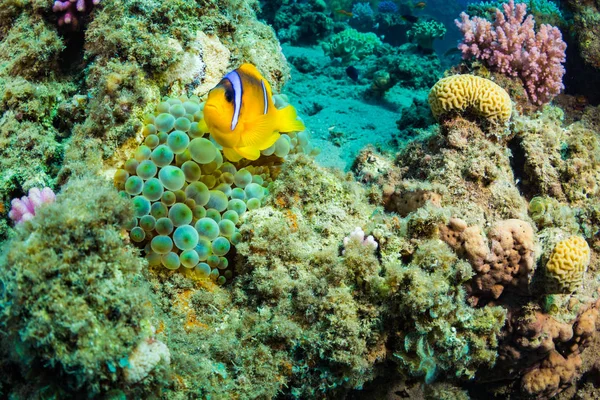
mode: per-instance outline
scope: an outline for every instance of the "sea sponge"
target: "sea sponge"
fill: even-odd
[[[383,198],[385,208],[389,211],[396,212],[402,217],[404,217],[422,207],[429,201],[435,206],[440,207],[442,196],[434,191],[425,189],[404,190],[398,187],[392,192],[390,191],[384,191]]]
[[[556,289],[562,292],[574,292],[582,283],[584,274],[590,262],[590,249],[586,241],[580,236],[572,236],[567,239],[561,241],[555,246],[545,267],[546,275],[551,284],[549,290]]]
[[[551,397],[558,393],[560,389],[573,381],[577,376],[582,364],[582,360],[579,354],[571,354],[564,358],[557,350],[552,350],[546,359],[540,363],[539,367],[531,370],[523,376],[521,384],[524,391],[532,395],[545,396]]]
[[[475,303],[477,297],[491,297],[497,300],[505,289],[509,288],[519,293],[528,293],[530,280],[534,270],[536,258],[535,253],[535,236],[532,228],[527,222],[516,219],[510,219],[496,222],[489,231],[486,240],[478,226],[467,226],[466,222],[456,218],[452,218],[447,225],[440,227],[440,238],[450,245],[459,255],[468,259],[476,273],[471,284],[471,294]]]
[[[429,103],[433,114],[436,119],[448,114],[458,114],[470,112],[491,122],[504,124],[511,118],[512,103],[508,93],[502,88],[490,80],[477,76],[464,74],[449,76],[441,79],[434,85],[429,94]]]

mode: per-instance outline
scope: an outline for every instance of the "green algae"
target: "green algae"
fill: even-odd
[[[65,187],[55,202],[39,209],[35,220],[21,225],[1,258],[3,290],[0,323],[5,334],[2,339],[4,349],[9,349],[7,356],[20,375],[19,379],[31,386],[30,391],[35,399],[45,391],[60,393],[64,396],[96,395],[118,385],[123,379],[116,367],[122,357],[126,359],[138,342],[151,334],[149,318],[152,310],[147,302],[148,292],[140,273],[144,264],[133,248],[124,245],[119,229],[132,215],[128,202],[120,197],[117,192],[101,179],[88,176],[82,179],[74,179]],[[9,393],[20,398],[17,385]]]
[[[500,332],[506,318],[506,311],[501,307],[486,307],[475,309],[466,303],[466,292],[461,285],[470,279],[473,273],[469,264],[459,258],[445,243],[438,239],[421,242],[413,255],[411,263],[407,266],[390,267],[390,283],[393,299],[393,314],[397,320],[398,332],[394,355],[399,362],[401,374],[406,369],[414,376],[423,376],[426,383],[433,383],[440,374],[447,374],[450,379],[472,379],[479,368],[493,366],[496,360],[499,343]]]

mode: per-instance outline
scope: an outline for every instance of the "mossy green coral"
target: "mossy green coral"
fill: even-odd
[[[5,333],[2,337],[3,348],[9,349],[9,359],[32,392],[44,390],[62,397],[68,395],[97,395],[117,385],[123,377],[116,369],[126,367],[122,360],[127,358],[137,343],[152,334],[149,323],[151,308],[147,302],[148,296],[140,273],[143,263],[133,248],[124,245],[120,229],[132,216],[128,202],[120,197],[110,185],[100,179],[89,177],[75,179],[64,187],[56,202],[39,209],[35,219],[22,225],[2,256],[0,278],[3,283],[0,324]],[[7,393],[21,399],[17,387]],[[38,398],[33,394],[27,398]]]
[[[348,28],[334,35],[322,44],[324,52],[332,58],[339,57],[346,63],[360,60],[373,53],[382,43],[380,39],[372,32],[364,33],[358,31],[352,28]]]
[[[462,285],[471,278],[473,273],[468,263],[458,259],[455,253],[441,240],[433,239],[420,243],[409,265],[390,266],[388,279],[394,300],[391,311],[396,318],[397,336],[394,354],[400,367],[400,372],[407,371],[412,376],[423,376],[426,383],[431,383],[443,374],[453,379],[471,379],[482,366],[492,367],[496,360],[501,328],[506,318],[506,311],[500,307],[473,308],[466,303],[466,293]]]

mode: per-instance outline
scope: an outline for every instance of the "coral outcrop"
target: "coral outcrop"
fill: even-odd
[[[495,338],[498,342],[493,364],[480,364],[477,376],[471,381],[469,392],[502,396],[510,391],[529,398],[549,398],[571,386],[593,367],[595,354],[588,349],[598,335],[598,283],[596,279],[583,279],[589,246],[590,262],[587,271],[597,271],[598,263],[596,256],[599,227],[596,208],[589,201],[598,202],[593,179],[571,176],[566,165],[574,162],[587,178],[597,173],[596,152],[597,141],[588,134],[596,129],[596,119],[589,117],[567,126],[561,126],[560,110],[550,106],[534,116],[518,116],[501,139],[484,133],[480,126],[458,114],[450,115],[437,126],[429,129],[430,135],[413,142],[392,161],[370,149],[365,150],[357,160],[354,171],[362,181],[372,184],[370,195],[372,201],[396,213],[400,227],[413,242],[399,244],[395,238],[375,235],[385,261],[386,239],[397,244],[402,260],[414,260],[422,243],[417,238],[442,239],[452,256],[469,266],[461,272],[464,282],[460,287],[467,299],[469,307],[491,313],[498,307],[507,314],[506,321],[499,317],[498,322],[504,326]],[[398,337],[405,350],[395,353],[401,365],[427,382],[440,379],[442,361],[434,360],[439,351],[443,360],[449,355],[421,336],[408,334],[403,331]],[[556,254],[559,259],[585,260],[585,263],[555,263],[575,268],[559,268],[565,285],[557,284],[558,290],[550,290],[546,267],[557,244],[567,239]],[[537,188],[545,188],[538,197],[523,195],[519,188],[530,193],[522,181]],[[440,255],[432,255],[438,263],[446,259]],[[410,201],[414,195],[425,201]],[[437,270],[437,263],[432,261],[430,268]],[[413,282],[412,278],[402,282],[406,286]],[[507,378],[501,382],[496,381],[499,375]],[[580,146],[587,142],[587,152]],[[587,200],[581,193],[590,193]],[[544,169],[557,172],[545,174]],[[430,248],[429,254],[439,254]],[[463,370],[460,363],[453,366]],[[591,154],[584,162],[584,154]],[[434,343],[443,342],[441,336]],[[574,247],[574,252],[563,252]]]
[[[373,32],[363,33],[351,28],[341,31],[322,43],[323,51],[332,58],[339,57],[343,62],[347,63],[360,60],[373,53],[382,43],[378,37]]]
[[[584,1],[568,0],[569,9],[573,12],[574,29],[577,39],[579,53],[586,63],[600,70],[600,38],[594,34],[600,27],[600,10],[597,2],[589,1]]]
[[[433,43],[435,39],[443,39],[446,33],[446,28],[442,23],[432,20],[427,21],[419,21],[412,26],[410,30],[407,31],[407,38],[420,46],[424,51],[433,51]]]
[[[149,292],[140,273],[144,265],[134,248],[124,244],[120,229],[133,217],[129,205],[103,178],[87,176],[70,182],[57,197],[56,201],[37,210],[35,217],[18,228],[16,236],[11,242],[1,260],[3,285],[0,324],[4,332],[2,343],[13,368],[10,393],[16,393],[25,381],[28,391],[20,396],[35,398],[41,391],[58,397],[100,394],[123,383],[128,356],[139,342],[153,336],[150,324],[152,308],[148,301]]]
[[[512,108],[512,102],[507,92],[495,83],[487,79],[471,75],[453,75],[441,79],[433,86],[429,94],[429,102],[434,117],[439,118],[449,114],[466,114],[471,113],[493,123],[504,124],[510,119]]]

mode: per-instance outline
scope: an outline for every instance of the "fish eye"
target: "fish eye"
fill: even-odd
[[[230,103],[233,101],[233,93],[232,95],[231,91],[225,91],[225,100]]]

